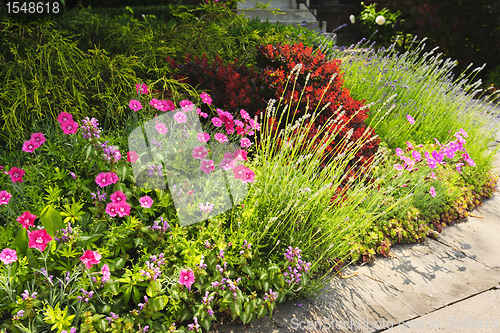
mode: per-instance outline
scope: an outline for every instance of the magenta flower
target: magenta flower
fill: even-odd
[[[214,139],[222,143],[228,142],[228,140],[227,136],[221,133],[218,133],[214,135]]]
[[[139,159],[139,155],[134,151],[130,151],[132,152],[127,152],[127,161],[133,163],[134,163]]]
[[[415,121],[412,116],[408,115],[407,114],[407,119],[409,123],[410,121],[410,124],[415,124]]]
[[[212,117],[212,122],[214,126],[219,127],[221,127],[223,124],[222,120],[220,118],[214,117],[213,119]]]
[[[469,135],[465,132],[466,131],[462,129],[464,128],[460,128],[460,131],[459,131],[462,135],[463,137],[467,138],[468,136]]]
[[[213,171],[215,166],[214,165],[214,161],[212,160],[202,160],[200,169],[207,174],[208,174]]]
[[[461,166],[465,165],[463,164],[465,163],[458,163],[456,166],[457,171],[460,173],[461,173]]]
[[[23,143],[22,151],[31,153],[34,152],[35,149],[39,147],[39,146],[36,142],[31,140],[28,140]]]
[[[413,146],[408,140],[407,145],[410,150],[415,148]]]
[[[208,142],[210,138],[210,135],[207,133],[198,133],[197,135],[197,139],[201,142]]]
[[[248,148],[252,145],[251,141],[247,138],[242,138],[240,142],[240,146],[243,148]]]
[[[186,269],[185,271],[184,269],[180,271],[179,284],[183,285],[189,289],[189,291],[191,287],[195,280],[194,272],[191,270]]]
[[[105,263],[101,269],[101,272],[103,276],[102,278],[102,282],[105,283],[110,280],[110,270],[108,265],[106,264]]]
[[[212,212],[214,205],[215,204],[210,204],[208,201],[205,206],[201,203],[199,203],[199,208],[201,212]]]
[[[175,120],[179,123],[186,123],[187,119],[185,114],[184,113],[179,111],[180,112],[177,112],[174,116],[174,120]]]
[[[241,109],[240,112],[241,116],[244,120],[248,120],[247,121],[251,119],[249,115],[245,110]]]
[[[34,222],[37,217],[36,215],[32,214],[28,211],[25,211],[25,212],[15,220],[20,223],[21,223],[22,227],[23,227],[26,229],[33,226],[34,224]]]
[[[412,151],[412,155],[416,162],[419,162],[421,159],[421,154],[417,151]]]
[[[260,131],[261,125],[259,123],[252,119],[249,120],[250,126],[252,129]],[[253,135],[253,134],[254,133],[250,134]]]
[[[94,265],[95,265],[99,264],[102,257],[97,251],[86,250],[82,257],[79,258],[85,265],[87,269],[89,269]]]
[[[200,96],[203,102],[208,105],[211,105],[212,101],[212,99],[209,95],[204,92],[203,92]]]
[[[141,205],[141,207],[147,208],[151,208],[153,201],[150,196],[149,198],[147,195],[140,198],[139,201]]]
[[[243,165],[239,165],[233,168],[233,172],[235,175],[235,179],[241,179],[242,181],[246,181],[247,178],[246,173],[246,167]]]
[[[105,210],[108,215],[112,217],[115,217],[117,214],[117,204],[119,203],[111,202],[109,203],[108,203]]]
[[[149,93],[148,88],[148,86],[144,83],[140,84],[136,84],[136,88],[137,94],[147,94]]]
[[[78,123],[72,120],[69,120],[66,122],[61,123],[61,127],[63,130],[64,134],[74,134],[77,132],[78,128]]]
[[[4,248],[0,254],[0,261],[1,261],[6,265],[14,262],[17,261],[17,253],[15,250],[8,248]]]
[[[208,114],[201,111],[201,108],[197,108],[197,113],[201,116],[205,118],[209,117],[208,116]]]
[[[399,164],[395,164],[394,167],[396,170],[400,171],[404,170],[404,167],[403,166]]]
[[[46,140],[43,134],[44,133],[32,133],[31,136],[30,140],[31,140],[37,143],[39,146],[46,142]]]
[[[223,158],[219,165],[221,169],[225,170],[229,170],[233,168],[235,163],[235,161],[232,157],[230,158]]]
[[[399,156],[403,155],[403,152],[401,148],[396,148],[396,152],[397,156],[401,157]]]
[[[156,129],[160,134],[165,135],[168,131],[167,127],[162,123],[157,123],[155,127]]]
[[[155,99],[157,98],[152,98],[152,99],[149,104],[155,108],[156,109],[162,111],[164,111],[164,105],[162,101]]]
[[[0,205],[4,205],[8,204],[10,200],[12,197],[12,195],[8,192],[4,190],[2,191],[0,191]]]
[[[192,155],[193,158],[203,160],[208,154],[208,150],[203,146],[200,146],[193,148]]]
[[[14,167],[8,172],[7,172],[11,177],[12,182],[16,183],[17,182],[23,182],[23,180],[22,178],[25,173],[25,171],[16,167]]]
[[[119,217],[130,216],[131,206],[124,201],[122,201],[120,202],[115,204],[116,211]]]
[[[118,203],[123,201],[124,203],[127,199],[127,197],[124,193],[120,191],[116,191],[110,196],[110,200],[114,203]]]
[[[142,105],[139,100],[132,99],[129,103],[129,107],[135,112],[136,112],[141,109],[143,109]]]
[[[436,196],[436,192],[434,187],[431,187],[429,193],[430,193],[432,197],[435,197]]]
[[[52,239],[52,238],[47,232],[45,229],[40,229],[30,232],[28,230],[29,240],[28,246],[31,248],[38,248],[42,253],[45,249],[47,245]]]
[[[251,169],[247,168],[245,170],[245,179],[242,180],[244,184],[245,183],[252,183],[254,181],[255,175],[255,174]]]
[[[181,107],[183,112],[188,112],[193,110],[194,105],[191,101],[187,100],[184,100],[179,103],[179,104]]]
[[[234,155],[233,155],[235,159],[240,160],[248,161],[247,160],[247,152],[244,150],[239,148],[235,150]]]
[[[437,178],[434,173],[435,172],[431,171],[430,178],[432,178],[436,180],[437,180]]]
[[[96,183],[102,188],[111,184],[111,180],[109,174],[107,173],[101,172],[103,173],[99,173],[95,179]]]
[[[175,104],[170,100],[160,100],[160,101],[163,105],[162,109],[159,110],[163,111],[168,111],[175,110]]]
[[[57,121],[62,124],[63,123],[74,120],[72,114],[65,112],[61,112],[58,116]]]
[[[437,162],[436,160],[432,158],[428,158],[427,162],[430,168],[433,169],[437,166]]]

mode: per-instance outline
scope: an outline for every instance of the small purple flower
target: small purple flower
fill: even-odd
[[[70,172],[70,174],[75,181],[76,178],[76,174],[72,172]]]

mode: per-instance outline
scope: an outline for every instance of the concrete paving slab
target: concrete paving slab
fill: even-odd
[[[444,332],[465,333],[478,332],[487,333],[500,332],[500,290],[491,290],[443,308],[427,315],[411,320],[393,328],[381,331],[385,333],[393,333],[410,332],[427,333]]]

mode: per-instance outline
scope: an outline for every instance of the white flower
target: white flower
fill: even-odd
[[[382,16],[378,16],[375,21],[376,21],[376,23],[380,25],[384,25],[386,21],[384,17]]]
[[[354,15],[350,15],[349,20],[350,18],[351,23],[354,24],[355,22],[355,16]]]

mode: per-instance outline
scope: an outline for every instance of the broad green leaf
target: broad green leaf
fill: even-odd
[[[25,228],[21,228],[21,229],[18,233],[17,237],[16,238],[16,244],[20,252],[24,255],[26,255],[27,254],[28,246],[29,241],[27,231]]]
[[[192,313],[187,309],[185,309],[182,313],[179,321],[182,322],[183,322],[192,318]]]
[[[55,210],[52,206],[48,206],[42,211],[40,219],[47,232],[50,236],[54,237],[56,232],[61,229],[62,225],[62,218],[59,212]]]
[[[240,302],[238,301],[239,302],[232,303],[230,306],[231,311],[235,314],[235,315],[240,316],[242,308],[242,306]]]
[[[211,322],[213,322],[208,318],[204,318],[206,319],[201,320],[200,323],[206,330],[208,332],[211,326]]]
[[[134,286],[132,288],[132,296],[134,303],[138,304],[140,301],[140,294],[138,289]]]
[[[115,260],[115,268],[118,269],[122,269],[124,266],[126,262],[122,257],[120,257]]]
[[[264,306],[262,305],[257,308],[257,317],[260,318],[266,315],[267,313],[267,308]]]

